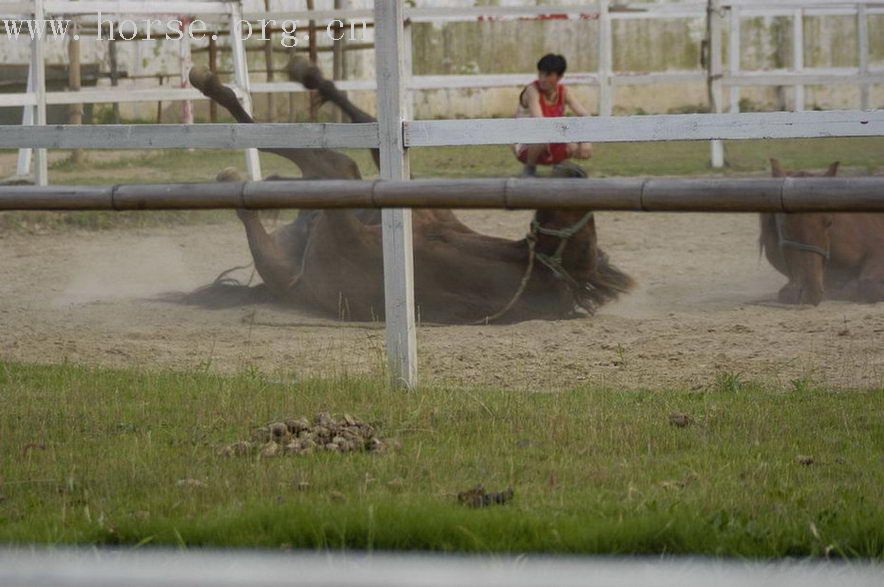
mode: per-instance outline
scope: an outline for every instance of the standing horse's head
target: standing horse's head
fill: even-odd
[[[824,297],[824,273],[830,250],[830,229],[834,218],[832,213],[792,213],[790,214],[774,214],[773,219],[779,249],[788,271],[789,283],[780,290],[778,298],[781,303],[818,305]],[[831,164],[825,173],[818,174],[801,171],[786,172],[777,159],[770,159],[771,169],[773,177],[832,177],[836,175],[840,163],[836,162]]]

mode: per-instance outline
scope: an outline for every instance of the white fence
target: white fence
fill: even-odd
[[[772,5],[756,0],[717,0],[668,4],[624,4],[601,0],[576,6],[436,8],[404,8],[405,85],[409,91],[454,88],[487,88],[525,84],[529,75],[505,74],[412,76],[411,71],[411,23],[428,22],[485,21],[512,19],[575,19],[597,21],[598,71],[569,73],[567,83],[599,87],[599,116],[611,116],[617,86],[708,81],[712,111],[723,112],[723,88],[728,88],[730,112],[739,112],[740,87],[794,85],[796,111],[804,110],[804,86],[814,84],[850,84],[860,86],[860,109],[869,109],[869,86],[884,83],[884,72],[869,69],[869,15],[884,14],[884,6],[879,0],[789,0]],[[0,2],[0,15],[39,18],[61,15],[132,15],[180,14],[200,17],[209,24],[228,27],[233,55],[235,83],[233,87],[249,111],[251,107],[251,93],[288,93],[305,91],[300,84],[288,82],[250,83],[244,44],[239,33],[241,20],[311,20],[319,24],[350,20],[374,21],[372,10],[315,11],[287,13],[243,13],[239,1],[195,2],[191,1],[151,2],[133,0],[85,1],[32,0],[25,2]],[[708,19],[708,71],[614,72],[612,66],[614,50],[610,25],[615,19]],[[197,91],[187,87],[186,75],[190,65],[190,42],[181,40],[182,88],[80,90],[76,92],[47,92],[45,87],[44,38],[33,39],[28,93],[0,95],[0,106],[25,106],[24,125],[44,125],[46,105],[114,102],[189,101],[206,99]],[[740,69],[740,23],[743,18],[772,15],[793,17],[793,62],[791,70],[748,72]],[[804,16],[856,16],[858,56],[856,68],[805,68],[803,60]],[[39,149],[36,156],[35,177],[39,186],[49,184],[45,152]],[[376,87],[374,80],[339,81],[341,90],[370,90]],[[254,150],[247,151],[247,167],[252,180],[261,177],[259,158]],[[729,29],[727,68],[722,65],[722,25],[726,17]],[[725,160],[720,141],[712,141],[712,166],[721,167]],[[26,175],[30,168],[30,150],[23,150],[19,157],[18,175]]]
[[[295,586],[324,587],[565,587],[591,585],[598,587],[692,587],[712,585],[719,587],[878,587],[884,580],[884,568],[878,563],[861,562],[839,563],[819,561],[751,562],[693,558],[671,558],[557,557],[537,555],[484,557],[420,554],[356,553],[276,553],[223,550],[178,550],[37,549],[33,550],[0,550],[0,585],[13,586],[94,587],[114,586],[143,587],[160,585],[202,587],[272,587]]]
[[[408,146],[467,144],[502,144],[530,141],[538,142],[652,140],[845,136],[884,136],[884,111],[809,112],[754,114],[724,114],[561,119],[522,119],[475,121],[408,121],[407,95],[409,54],[402,0],[377,0],[373,15],[378,41],[375,46],[379,123],[372,125],[264,125],[250,130],[242,125],[169,126],[39,127],[45,120],[46,95],[39,42],[34,47],[33,121],[39,126],[0,128],[0,147],[37,148],[39,152],[48,147],[89,148],[122,146],[135,147],[169,147],[184,144],[220,148],[288,146],[380,146],[382,179],[406,179],[408,175]],[[383,216],[387,338],[387,349],[392,377],[406,386],[415,386],[417,379],[411,244],[411,211],[385,208]],[[179,10],[191,12],[191,3],[156,4],[124,2],[77,2],[79,11],[111,7],[119,12],[168,13],[172,6]],[[240,100],[249,107],[249,85],[241,42],[236,77]],[[223,3],[223,7],[234,32],[240,24],[239,3]],[[58,3],[35,0],[30,5],[36,18],[43,18],[44,5],[57,10]],[[823,6],[819,0],[802,0],[802,4],[788,3],[789,7],[806,5]],[[713,65],[709,83],[720,83]],[[37,158],[43,164],[42,182],[45,178],[45,153]],[[446,13],[428,13],[425,17],[442,18]],[[201,11],[217,3],[197,3]],[[712,42],[711,63],[715,64],[715,46]],[[714,14],[719,1],[710,0]],[[740,2],[749,11],[751,3]]]

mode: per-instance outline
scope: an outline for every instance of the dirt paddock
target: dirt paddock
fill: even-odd
[[[712,383],[720,373],[739,374],[742,380],[788,384],[799,378],[840,388],[881,386],[884,381],[884,304],[864,305],[826,301],[818,307],[788,307],[774,303],[776,292],[785,281],[759,256],[757,215],[599,213],[599,241],[614,261],[638,281],[639,289],[590,318],[553,322],[536,321],[506,326],[425,326],[419,329],[420,367],[423,382],[462,385],[489,385],[521,389],[556,389],[582,383],[647,388],[698,387]],[[341,323],[287,308],[263,305],[213,311],[164,303],[151,298],[169,290],[188,290],[208,282],[225,269],[251,261],[242,229],[231,214],[230,224],[182,226],[150,230],[67,231],[48,234],[0,233],[0,358],[39,362],[73,361],[89,364],[231,371],[252,367],[286,378],[378,372],[384,363],[382,325]],[[527,229],[530,213],[475,211],[460,213],[468,224],[486,233],[517,238]],[[238,273],[248,279],[249,269]]]

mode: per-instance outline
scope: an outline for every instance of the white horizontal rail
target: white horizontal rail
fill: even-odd
[[[613,142],[739,139],[846,137],[884,136],[884,110],[870,111],[829,111],[631,116],[598,118],[592,117],[444,120],[409,121],[405,125],[405,140],[408,147],[561,142]],[[127,125],[46,126],[42,127],[0,126],[0,148],[181,148],[185,147],[234,149],[253,148],[374,148],[379,146],[376,124],[280,124]]]
[[[776,5],[781,8],[787,7],[793,10],[802,8],[823,6],[828,7],[835,6],[854,5],[863,5],[872,6],[881,4],[881,0],[777,0]],[[767,0],[721,0],[722,7],[728,7],[732,6],[742,8],[749,8],[769,6],[771,3]]]
[[[469,7],[431,7],[405,8],[405,18],[413,23],[426,22],[446,22],[495,21],[517,19],[555,20],[560,19],[597,19],[599,8],[598,3],[584,3],[579,5],[559,6],[491,6]],[[722,3],[724,7],[738,6],[746,10],[746,15],[756,16],[779,14],[789,14],[797,8],[807,8],[812,15],[814,10],[829,11],[835,10],[842,14],[855,14],[857,4],[869,5],[871,14],[878,10],[884,11],[879,0],[796,0],[776,3],[736,0]],[[610,19],[683,18],[697,18],[706,16],[706,2],[686,2],[666,4],[630,3],[612,5],[610,11]],[[245,19],[253,21],[264,19],[282,21],[286,20],[313,21],[323,24],[336,20],[356,20],[373,21],[373,11],[369,9],[352,9],[280,12],[246,12]]]
[[[835,84],[848,85],[865,83],[884,84],[884,70],[860,74],[856,68],[838,70],[824,69],[806,69],[801,72],[783,71],[744,72],[734,75],[723,75],[722,80],[723,85],[740,86],[781,86],[786,81],[796,84],[813,85]],[[113,89],[88,89],[75,92],[47,92],[47,104],[62,104],[197,100],[207,99],[199,91],[192,89],[166,88],[130,89],[124,92]],[[508,87],[521,86],[533,79],[533,74],[458,75],[440,75],[414,76],[408,85],[410,90],[431,90]],[[620,72],[612,75],[612,85],[627,86],[706,81],[703,71],[677,70],[660,72]],[[258,82],[250,85],[251,93],[297,93],[308,91],[298,82]],[[374,91],[375,79],[343,80],[335,83],[342,91]],[[0,94],[0,107],[33,105],[36,101],[31,94]],[[599,85],[598,73],[573,73],[564,78],[567,85]]]
[[[94,125],[0,126],[0,148],[206,148],[229,149],[266,148],[378,148],[377,124],[344,124],[302,123],[298,124],[208,124],[186,125],[169,124],[161,125]]]
[[[0,107],[32,106],[37,104],[36,95],[32,93],[30,94],[0,94]]]
[[[61,587],[153,586],[157,585],[201,587],[276,587],[287,586],[338,587],[538,587],[550,585],[611,587],[627,585],[638,587],[699,586],[733,587],[755,585],[762,587],[878,587],[884,577],[884,566],[873,562],[834,563],[821,560],[787,560],[763,562],[693,558],[590,557],[530,555],[517,557],[496,555],[489,557],[452,555],[351,553],[279,553],[251,550],[177,550],[45,549],[0,551],[0,583],[7,585],[53,585]]]
[[[99,12],[111,14],[165,14],[174,15],[231,14],[231,2],[156,1],[142,1],[130,0],[108,1],[79,0],[75,2],[68,0],[47,0],[44,5],[46,14],[95,14]]]
[[[726,85],[743,86],[781,86],[789,84],[804,85],[856,85],[865,83],[884,84],[884,71],[861,74],[857,68],[827,73],[816,72],[812,69],[805,69],[800,72],[790,71],[749,71],[723,76],[722,83]]]
[[[405,131],[406,144],[411,147],[524,143],[571,142],[624,142],[647,141],[843,137],[884,136],[884,110],[871,111],[829,111],[714,114],[659,115],[612,117],[590,117],[448,120],[444,121],[424,120],[407,122]]]
[[[587,3],[576,6],[541,6],[537,7],[507,6],[424,8],[406,8],[405,17],[413,22],[495,21],[509,19],[595,19],[598,15],[598,3]],[[45,3],[45,14],[92,15],[101,12],[106,16],[141,14],[170,14],[205,15],[207,21],[214,21],[211,17],[231,14],[230,2],[197,2],[187,1],[155,2],[131,0],[84,0],[73,2],[66,0],[51,0]],[[732,0],[721,4],[726,8],[732,6],[739,7],[745,17],[781,15],[788,15],[798,8],[805,8],[808,15],[850,15],[856,13],[858,4],[868,6],[868,14],[884,14],[884,7],[879,0],[788,0],[771,5],[768,1]],[[665,4],[618,4],[611,7],[610,19],[698,18],[705,16],[706,4],[701,2]],[[350,9],[282,12],[249,12],[244,14],[244,19],[255,22],[262,19],[282,21],[286,20],[313,21],[322,24],[336,20],[372,22],[374,14],[372,9]],[[31,14],[32,2],[0,2],[0,14],[9,16]]]

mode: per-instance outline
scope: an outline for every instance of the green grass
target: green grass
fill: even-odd
[[[209,150],[142,151],[115,161],[102,160],[101,154],[94,155],[91,161],[77,167],[65,160],[53,163],[50,172],[52,182],[58,184],[108,184],[131,183],[198,182],[213,181],[218,171],[231,165],[245,170],[244,159],[240,152]],[[881,168],[884,151],[884,137],[855,139],[816,139],[735,141],[725,142],[728,166],[723,172],[738,175],[768,172],[768,157],[778,157],[787,168],[823,169],[836,159],[855,173],[873,173]],[[594,158],[584,164],[592,176],[703,175],[722,172],[708,168],[709,144],[703,141],[660,143],[613,143],[596,145]],[[118,227],[147,227],[176,224],[225,222],[232,218],[231,211],[191,211],[187,212],[122,212],[35,213],[31,212],[0,213],[0,227],[25,230],[71,227],[91,230]],[[517,175],[521,169],[507,146],[482,146],[415,149],[411,152],[411,167],[415,177],[493,177]],[[272,155],[261,155],[264,174],[298,175],[297,169],[288,161]],[[376,171],[367,150],[345,151],[356,160],[365,176],[376,176]]]
[[[373,380],[329,380],[279,384],[251,370],[233,378],[197,372],[178,373],[96,369],[69,365],[39,366],[0,362],[0,541],[8,543],[64,543],[196,545],[578,553],[686,553],[754,557],[801,556],[884,557],[884,507],[879,492],[884,483],[884,389],[832,393],[806,382],[783,389],[764,388],[730,375],[711,376],[706,389],[657,392],[580,387],[561,393],[534,393],[477,389],[424,388],[412,393],[396,392]],[[324,411],[352,414],[376,423],[384,435],[401,441],[401,449],[384,454],[225,458],[215,454],[218,446],[248,437],[251,429],[265,422]],[[481,482],[490,490],[514,487],[514,501],[479,511],[458,505],[455,494]],[[667,417],[675,410],[690,415],[694,423],[684,428],[671,427]],[[203,487],[178,486],[181,479],[199,479]],[[798,464],[797,455],[812,455],[812,465]]]

